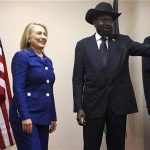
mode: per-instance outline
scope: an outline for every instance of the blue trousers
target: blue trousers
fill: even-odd
[[[15,122],[10,121],[13,132],[17,147],[18,150],[48,150],[48,146],[49,132],[49,126],[47,125],[39,125],[33,124],[32,131],[32,133],[30,134],[24,133],[22,129],[22,125],[20,121],[13,121]]]

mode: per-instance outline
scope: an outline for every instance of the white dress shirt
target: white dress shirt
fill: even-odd
[[[100,44],[102,43],[101,36],[96,32],[95,36],[98,48],[100,51]],[[108,49],[108,37],[106,37],[106,41],[107,51]]]

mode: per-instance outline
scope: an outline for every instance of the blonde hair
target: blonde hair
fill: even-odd
[[[33,23],[30,23],[25,27],[21,40],[20,44],[20,48],[21,50],[26,48],[30,47],[29,38],[29,37],[31,33],[33,28],[38,25],[39,26],[43,27],[45,30],[47,35],[48,35],[48,31],[46,26],[44,24],[32,22]]]

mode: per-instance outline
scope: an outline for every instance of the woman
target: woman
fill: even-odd
[[[52,61],[42,52],[46,44],[48,36],[48,32],[46,26],[42,24],[36,23],[29,23],[26,27],[22,36],[20,47],[21,47],[21,51],[18,51],[14,56],[12,60],[12,66],[13,88],[13,92],[14,94],[13,99],[10,105],[10,121],[18,150],[48,150],[48,144],[49,132],[52,132],[56,130],[56,115],[54,99],[53,92],[53,85],[55,77],[53,70]]]

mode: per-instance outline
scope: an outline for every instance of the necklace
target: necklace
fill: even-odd
[[[41,58],[43,58],[43,54],[41,53],[42,54],[37,54],[37,53],[35,54]]]

